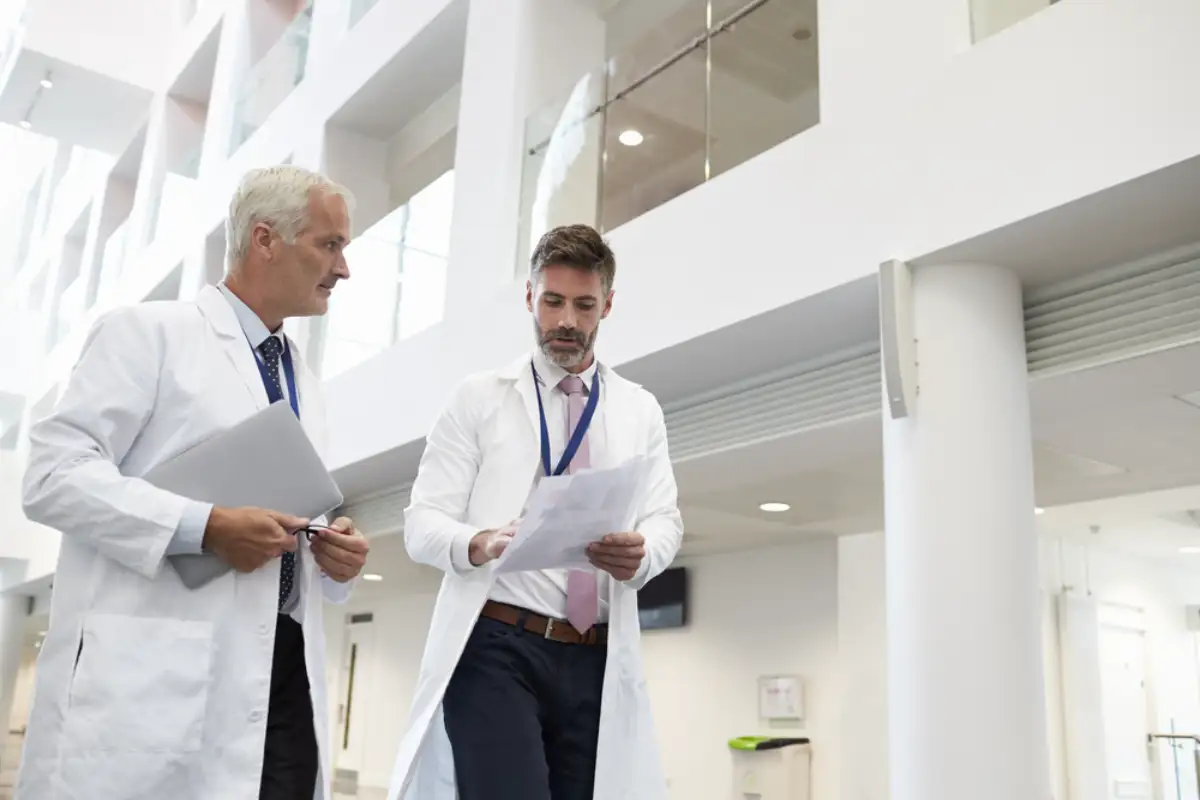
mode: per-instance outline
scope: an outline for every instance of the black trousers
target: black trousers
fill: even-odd
[[[605,646],[558,643],[502,622],[481,617],[472,633],[443,698],[443,715],[454,757],[459,800],[592,800],[606,650]]]
[[[314,727],[314,718],[304,654],[304,640],[301,625],[287,615],[279,615],[275,635],[263,770],[259,796],[260,800],[314,800],[319,758]]]

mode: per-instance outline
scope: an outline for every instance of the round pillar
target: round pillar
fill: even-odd
[[[1018,276],[1006,269],[978,264],[915,267],[911,295],[918,391],[909,418],[894,420],[884,411],[889,708],[892,800],[1039,800],[1050,796],[1041,645],[1032,449],[1022,297]]]

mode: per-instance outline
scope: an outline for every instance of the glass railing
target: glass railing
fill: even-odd
[[[1013,25],[1038,12],[1047,8],[1059,0],[971,0],[970,6],[972,33],[974,41],[981,41]]]
[[[15,65],[25,34],[24,14],[27,4],[26,0],[0,0],[0,93],[4,89]]]
[[[373,6],[377,4],[378,0],[351,0],[349,23],[349,27],[354,27]]]
[[[439,323],[443,318],[450,229],[454,192],[454,173],[448,171],[400,207],[372,226],[347,247],[346,254],[352,278],[336,289],[323,325],[320,374],[327,379],[350,369],[403,340]]]
[[[279,39],[272,47],[249,71],[241,83],[241,90],[235,105],[234,127],[231,151],[235,151],[257,131],[304,77],[312,23],[313,3],[309,2],[283,32]]]
[[[531,246],[544,231],[559,224],[585,222],[609,231],[815,125],[819,120],[817,32],[811,4],[797,0],[688,0],[675,5],[674,12],[601,68],[578,79],[562,97],[529,115],[525,121],[518,268],[522,272]]]

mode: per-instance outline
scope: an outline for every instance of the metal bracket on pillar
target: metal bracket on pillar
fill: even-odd
[[[892,419],[908,418],[914,406],[918,384],[916,343],[912,315],[912,284],[911,269],[907,263],[896,259],[881,263],[878,274],[881,355],[884,389]]]

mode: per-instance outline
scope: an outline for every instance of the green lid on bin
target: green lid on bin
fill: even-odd
[[[729,745],[731,749],[742,751],[754,751],[778,749],[784,747],[810,744],[810,738],[789,738],[758,736],[745,736],[729,740]]]

